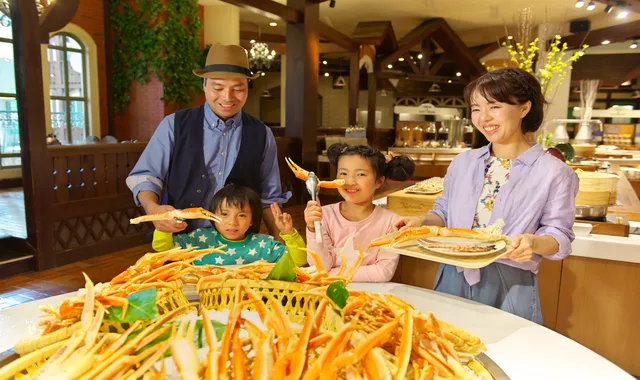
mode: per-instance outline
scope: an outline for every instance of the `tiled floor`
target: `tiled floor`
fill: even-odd
[[[27,238],[24,198],[24,194],[21,188],[8,189],[0,190],[0,238],[8,236],[23,238]]]

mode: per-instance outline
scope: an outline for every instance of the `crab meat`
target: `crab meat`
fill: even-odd
[[[130,219],[130,224],[138,224],[142,222],[172,220],[183,221],[189,219],[205,219],[216,222],[221,222],[221,219],[213,213],[201,207],[190,208],[179,210],[173,210],[158,214],[153,214],[141,216],[136,218]]]

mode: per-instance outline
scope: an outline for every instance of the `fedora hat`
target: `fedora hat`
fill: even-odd
[[[197,69],[193,70],[194,74],[202,78],[241,78],[256,79],[260,74],[254,74],[249,68],[248,58],[246,50],[242,47],[238,45],[230,45],[214,44],[209,50],[206,60],[206,66],[202,69]]]

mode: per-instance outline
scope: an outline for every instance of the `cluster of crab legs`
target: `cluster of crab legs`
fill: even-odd
[[[292,326],[280,301],[269,294],[258,295],[252,288],[239,284],[234,290],[234,304],[221,337],[217,337],[206,311],[202,310],[203,331],[208,347],[205,359],[199,360],[195,343],[196,322],[187,318],[177,320],[188,308],[188,304],[159,317],[143,329],[137,321],[122,334],[99,332],[105,310],[101,304],[95,309],[95,288],[87,275],[80,329],[68,339],[43,349],[53,350],[52,356],[33,374],[32,379],[161,379],[165,377],[165,355],[170,352],[181,379],[268,379],[329,379],[348,378],[391,379],[476,378],[472,368],[463,365],[465,358],[455,350],[462,345],[471,343],[471,355],[485,349],[482,344],[437,320],[432,314],[422,314],[397,297],[352,290],[347,303],[341,310],[345,323],[333,333],[320,328],[326,309],[332,305],[326,298],[319,303],[315,311],[306,315],[300,329]],[[242,311],[251,303],[267,330],[263,330],[242,316]],[[170,332],[168,340],[155,343],[157,338]],[[240,331],[247,331],[247,336],[241,338]]]

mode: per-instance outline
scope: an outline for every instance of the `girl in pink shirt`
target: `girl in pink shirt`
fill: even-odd
[[[356,244],[363,248],[374,239],[392,232],[398,215],[393,212],[372,204],[376,189],[382,186],[386,178],[403,181],[409,179],[413,174],[415,165],[411,159],[405,156],[396,156],[387,163],[384,155],[376,149],[366,146],[349,146],[345,144],[335,144],[329,147],[327,153],[330,163],[337,166],[337,179],[345,179],[345,185],[337,189],[345,201],[321,207],[318,202],[309,201],[304,213],[307,226],[307,247],[319,254],[326,270],[332,275],[337,272],[342,262],[340,252],[344,255],[348,267],[354,262],[358,254]],[[395,273],[399,258],[397,254],[382,251],[375,247],[365,252],[362,264],[353,277],[353,282],[389,282]],[[321,221],[323,242],[316,243],[314,221]],[[312,258],[308,256],[309,262],[313,262]]]

